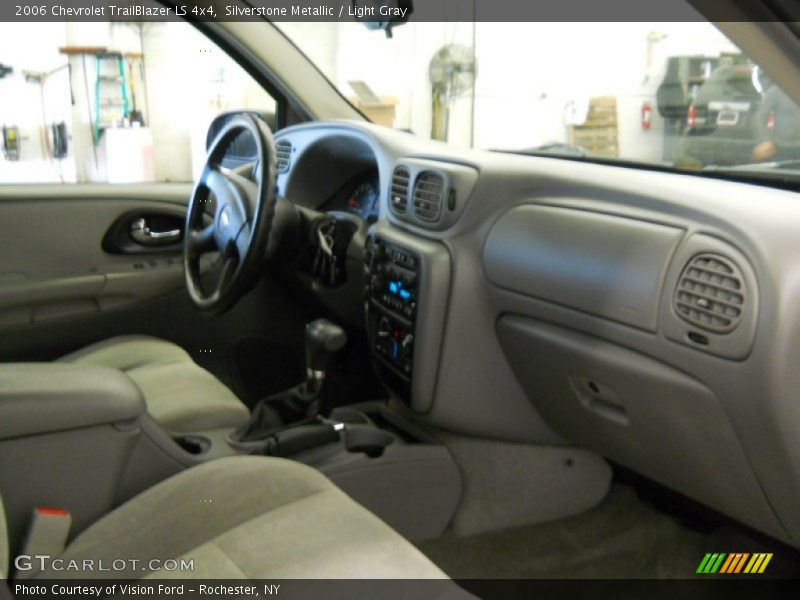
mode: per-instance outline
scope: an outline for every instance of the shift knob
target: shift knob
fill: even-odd
[[[348,338],[343,328],[326,319],[319,319],[306,324],[305,341],[306,364],[309,377],[314,378],[324,377],[328,361],[331,355],[344,347]]]

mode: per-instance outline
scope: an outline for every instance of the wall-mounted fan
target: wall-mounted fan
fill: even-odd
[[[431,60],[429,67],[429,77],[432,87],[432,130],[431,135],[433,139],[447,141],[448,135],[450,112],[453,103],[456,98],[470,90],[474,84],[477,73],[477,66],[474,53],[470,47],[459,44],[448,44],[437,51]]]

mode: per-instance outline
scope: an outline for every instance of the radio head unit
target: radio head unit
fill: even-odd
[[[405,394],[413,374],[413,366],[420,259],[413,251],[372,235],[366,242],[366,266],[367,272],[365,293],[368,334],[372,354],[382,371],[387,372]]]

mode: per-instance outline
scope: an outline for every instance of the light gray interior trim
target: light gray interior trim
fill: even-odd
[[[116,199],[100,196],[71,196],[72,185],[65,185],[57,192],[49,188],[49,196],[19,197],[3,196],[5,189],[0,185],[0,204],[6,229],[0,240],[0,251],[3,257],[2,274],[15,274],[32,279],[44,279],[80,276],[94,274],[102,265],[108,273],[112,264],[124,272],[134,263],[143,260],[142,256],[109,254],[103,251],[101,243],[105,233],[120,216],[132,211],[141,211],[174,209],[172,202],[153,198],[129,199]],[[58,198],[62,189],[64,198],[59,201],[42,198]],[[147,255],[146,259],[158,258],[158,255]],[[49,240],[43,245],[40,240]],[[34,236],[32,227],[37,228]]]
[[[612,472],[607,463],[596,453],[579,448],[543,446],[505,442],[463,436],[436,430],[435,437],[447,446],[462,473],[464,489],[458,510],[450,526],[457,535],[468,536],[484,532],[560,519],[583,512],[599,504],[608,493]]]
[[[457,466],[447,448],[376,401],[335,410],[330,419],[338,423],[340,418],[347,423],[338,441],[299,453],[291,458],[317,468],[358,502],[367,508],[407,538],[416,542],[439,537],[450,522],[461,496],[461,477]],[[180,471],[198,464],[240,454],[227,440],[230,430],[201,431],[185,435],[200,442],[205,450],[199,454],[190,454],[182,449],[166,431],[146,415],[135,423],[142,433],[120,480],[116,501],[122,502]],[[358,437],[362,440],[376,439],[387,445],[378,456],[370,456],[361,451],[351,450],[350,442],[357,443]],[[368,416],[378,414],[414,440],[408,442],[390,431],[377,428]]]
[[[97,184],[71,184],[67,185],[0,186],[0,204],[5,232],[0,238],[0,253],[3,257],[0,273],[0,326],[4,326],[94,313],[115,308],[178,290],[184,286],[182,263],[171,254],[109,254],[102,249],[103,236],[121,216],[132,212],[182,214],[175,208],[186,204],[189,188],[183,184],[149,184],[129,186],[117,186]]]
[[[666,279],[661,298],[660,327],[664,334],[669,339],[701,351],[736,360],[744,359],[751,351],[756,332],[758,311],[758,283],[754,270],[745,256],[729,244],[708,235],[696,234],[685,239],[675,254]],[[677,314],[674,305],[674,300],[679,281],[686,265],[695,256],[709,253],[732,260],[741,272],[744,287],[741,291],[744,301],[741,320],[735,330],[722,334],[717,334],[686,322]],[[700,333],[704,342],[699,343],[689,335]]]
[[[134,419],[145,411],[144,401],[139,390],[129,378],[116,369],[89,365],[45,363],[0,364],[0,440]]]
[[[501,287],[651,331],[655,331],[662,285],[669,261],[683,233],[680,229],[618,217],[554,207],[530,205],[514,208],[500,217],[489,234],[484,251],[484,263],[488,280]]]
[[[289,198],[293,204],[309,208],[317,208],[352,179],[370,169],[378,167],[376,156],[373,149],[363,137],[343,134],[324,138],[292,136],[292,163],[291,178],[279,172],[277,181],[280,195]]]
[[[185,207],[190,196],[193,183],[146,183],[131,185],[96,183],[44,184],[8,185],[0,186],[0,203],[27,200],[40,200],[60,203],[66,200],[102,200],[108,203],[125,203],[139,200],[164,202]]]
[[[387,217],[390,222],[404,222],[425,229],[445,230],[456,223],[463,211],[472,193],[479,174],[476,167],[453,163],[409,157],[402,160],[392,170],[398,167],[405,167],[409,173],[409,184],[407,196],[407,207],[406,212],[402,214],[395,212],[391,205]],[[426,221],[418,217],[414,205],[414,192],[418,177],[425,172],[434,172],[442,177],[444,187],[439,218],[433,222]],[[449,206],[450,192],[453,193],[454,206]],[[387,196],[390,190],[386,190]]]
[[[227,41],[248,58],[251,66],[264,68],[263,76],[286,90],[304,110],[317,119],[347,118],[359,120],[365,119],[353,106],[349,104],[333,85],[298,48],[273,25],[266,21],[245,21],[239,22],[230,21],[226,22],[211,22],[204,24],[207,29],[223,33]],[[245,7],[244,3],[234,1],[229,3]]]
[[[413,369],[411,385],[411,406],[416,412],[425,413],[429,411],[433,403],[438,377],[439,360],[450,289],[451,259],[447,249],[443,244],[420,238],[383,224],[378,224],[373,230],[377,236],[411,251],[417,255],[420,261],[419,268]]]
[[[581,445],[596,449],[604,455],[722,512],[778,538],[787,540],[788,536],[768,502],[718,398],[703,384],[668,366],[629,350],[586,335],[526,318],[509,315],[498,320],[498,335],[508,358],[531,400],[559,433]]]
[[[0,439],[0,488],[6,508],[12,557],[18,552],[35,506],[49,506],[63,508],[71,512],[73,524],[70,534],[74,536],[114,508],[117,485],[139,435],[138,429],[120,430],[111,425],[97,425],[63,431],[10,439]],[[39,413],[39,419],[46,420],[45,413]]]
[[[327,136],[354,136],[365,141],[375,154],[381,180],[381,225],[444,244],[451,257],[450,289],[434,401],[425,419],[434,426],[476,436],[546,445],[567,443],[528,399],[500,345],[496,331],[497,318],[510,312],[574,330],[656,361],[686,375],[711,391],[772,507],[795,540],[800,540],[800,435],[796,402],[800,381],[800,310],[800,247],[797,243],[800,202],[792,191],[685,173],[673,173],[561,159],[465,150],[367,124],[338,122],[301,125],[283,130],[280,137],[309,144]],[[660,328],[655,333],[499,287],[488,281],[482,260],[489,232],[499,217],[515,207],[534,204],[598,213],[683,230],[687,238],[698,234],[710,236],[737,249],[751,266],[758,283],[757,327],[750,352],[742,360],[729,360],[669,339]],[[393,166],[411,157],[475,166],[481,174],[460,219],[445,231],[428,230],[388,220],[388,184]],[[657,435],[647,443],[660,445]],[[674,467],[678,472],[685,466],[675,461]]]
[[[408,539],[414,542],[438,538],[450,523],[461,496],[461,476],[450,454],[444,446],[410,444],[406,445],[394,442],[379,459],[369,459],[363,456],[349,456],[351,460],[328,465],[320,465],[320,470],[344,491]]]
[[[182,449],[174,440],[167,431],[146,413],[137,423],[143,433],[138,438],[123,472],[120,477],[118,487],[115,494],[115,501],[121,504],[154,485],[183,470],[206,461],[209,457],[205,456],[201,458],[190,454]],[[213,456],[215,458],[234,455],[233,450],[227,453]],[[227,448],[227,443],[214,445],[218,448]]]
[[[147,561],[153,558],[194,559],[195,567],[189,577],[200,579],[225,579],[382,578],[447,578],[442,572],[381,520],[357,504],[319,472],[293,461],[253,455],[216,460],[189,470],[159,484],[106,516],[69,544],[61,558],[75,560],[120,557],[142,561],[114,571],[95,570],[93,578],[187,578],[186,571],[149,571]],[[36,576],[41,579],[58,578],[76,574],[49,569]],[[315,597],[321,594],[294,594],[290,597]],[[434,593],[431,597],[444,598],[449,596]]]

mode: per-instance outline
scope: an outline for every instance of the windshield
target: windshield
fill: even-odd
[[[391,37],[354,22],[336,23],[277,23],[281,28],[356,107],[374,122],[463,147],[641,162],[688,170],[714,169],[746,166],[788,169],[800,156],[800,109],[744,53],[709,22],[653,23],[439,23],[410,22],[394,29]]]

